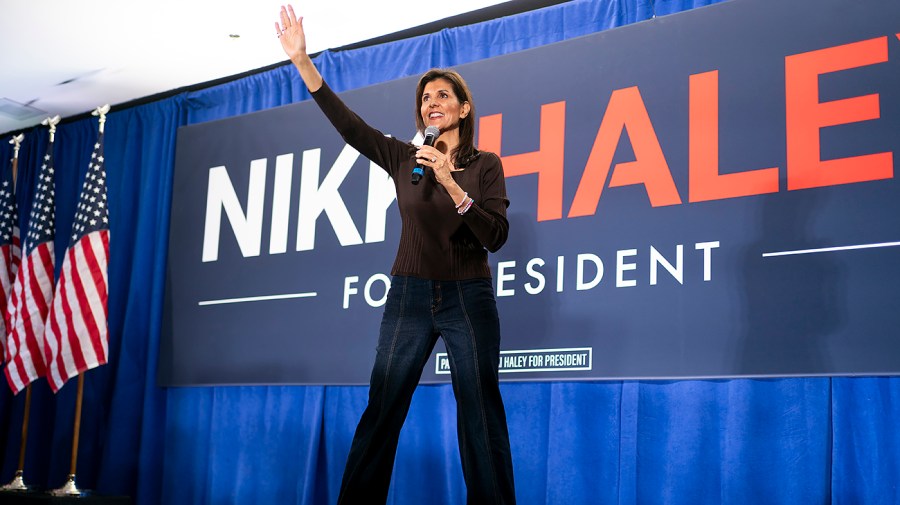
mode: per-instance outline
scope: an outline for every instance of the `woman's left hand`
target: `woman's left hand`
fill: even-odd
[[[307,57],[307,49],[302,17],[297,17],[291,5],[281,7],[280,16],[281,24],[275,22],[276,33],[287,56],[293,61],[299,58]]]
[[[416,153],[416,160],[419,165],[431,168],[438,183],[442,185],[452,200],[453,204],[458,207],[466,198],[467,194],[452,177],[451,173],[454,167],[450,157],[434,147],[424,145],[419,147]]]
[[[416,153],[416,159],[418,164],[429,167],[433,170],[436,181],[444,186],[453,181],[450,171],[453,167],[449,156],[444,154],[436,148],[432,146],[423,145],[419,147]]]

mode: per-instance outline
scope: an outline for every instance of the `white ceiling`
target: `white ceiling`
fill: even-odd
[[[12,132],[36,125],[48,115],[73,116],[107,103],[114,105],[150,95],[237,74],[287,60],[276,37],[274,25],[283,0],[1,0],[0,27],[0,132]],[[310,53],[362,41],[500,3],[505,0],[454,0],[447,2],[427,2],[420,0],[322,0],[294,5],[297,15],[303,15]],[[8,114],[20,103],[41,110],[31,117],[15,119]]]

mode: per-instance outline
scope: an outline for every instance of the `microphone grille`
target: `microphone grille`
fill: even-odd
[[[424,136],[426,137],[431,136],[436,138],[440,135],[440,131],[438,127],[432,125],[427,127],[424,132]]]

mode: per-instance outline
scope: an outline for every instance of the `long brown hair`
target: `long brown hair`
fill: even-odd
[[[451,156],[455,155],[457,165],[465,166],[475,154],[474,139],[474,130],[475,108],[469,87],[460,74],[452,70],[434,68],[425,73],[420,79],[417,86],[415,99],[416,103],[415,113],[416,123],[418,131],[424,131],[425,127],[421,114],[422,99],[425,87],[429,82],[439,79],[444,79],[450,82],[454,93],[461,104],[468,102],[470,107],[469,115],[459,120],[459,144]]]

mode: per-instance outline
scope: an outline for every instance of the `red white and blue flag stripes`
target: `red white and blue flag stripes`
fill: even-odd
[[[3,348],[3,358],[6,362],[6,339],[8,324],[8,318],[7,309],[10,298],[13,283],[21,262],[21,249],[17,207],[15,195],[13,174],[16,167],[17,158],[13,158],[9,170],[4,171],[0,183],[0,291],[0,333],[3,337],[0,342]]]
[[[37,188],[28,219],[27,234],[24,241],[24,259],[16,275],[8,308],[9,322],[7,341],[7,365],[4,371],[12,391],[18,393],[33,381],[46,373],[43,351],[44,324],[49,310],[54,288],[55,188],[53,154],[53,123],[51,127],[50,141],[38,175]]]
[[[66,251],[45,331],[44,343],[48,382],[54,392],[58,391],[69,378],[107,362],[108,346],[107,306],[108,290],[107,268],[109,253],[109,218],[107,202],[106,175],[103,151],[103,127],[95,144],[79,200],[68,247]]]

